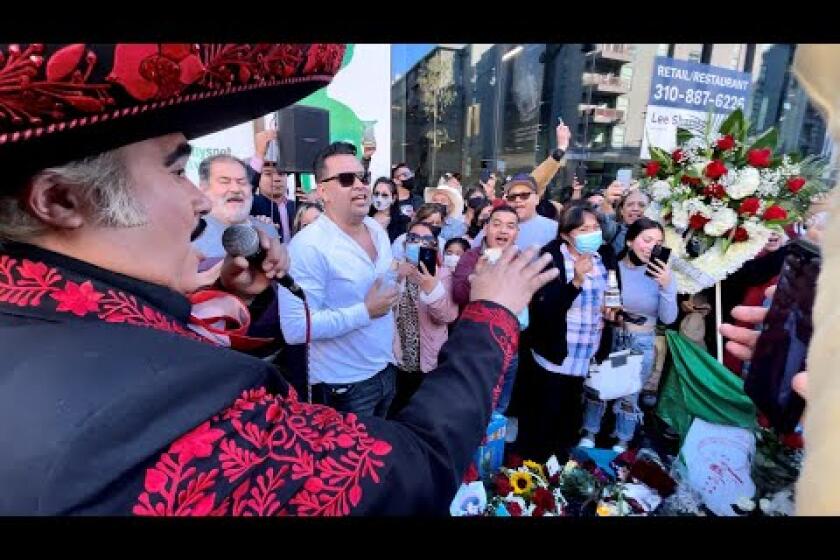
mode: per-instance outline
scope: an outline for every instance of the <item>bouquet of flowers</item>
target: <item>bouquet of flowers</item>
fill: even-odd
[[[656,147],[650,147],[651,161],[645,165],[645,176],[640,185],[652,200],[647,216],[666,225],[665,244],[673,250],[672,265],[680,293],[693,294],[714,284],[737,270],[761,251],[773,231],[781,232],[783,226],[801,219],[808,209],[813,198],[827,191],[829,187],[821,180],[826,164],[814,156],[799,160],[794,156],[774,154],[779,133],[773,128],[754,139],[748,141],[748,126],[740,108],[722,122],[717,132],[707,130],[704,136],[695,136],[685,128],[677,131],[677,149],[670,153]]]

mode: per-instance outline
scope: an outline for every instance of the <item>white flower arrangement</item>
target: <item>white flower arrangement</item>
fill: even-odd
[[[812,157],[796,162],[787,155],[773,157],[773,148],[777,142],[777,133],[771,129],[755,139],[747,140],[748,125],[742,111],[736,110],[723,121],[718,130],[703,137],[695,136],[685,129],[677,129],[678,149],[670,153],[654,146],[650,148],[652,161],[646,165],[646,177],[641,186],[650,196],[652,203],[646,216],[664,221],[667,242],[678,262],[673,265],[679,293],[693,293],[711,286],[737,270],[762,250],[771,231],[800,219],[816,196],[829,189],[822,180],[825,163]]]

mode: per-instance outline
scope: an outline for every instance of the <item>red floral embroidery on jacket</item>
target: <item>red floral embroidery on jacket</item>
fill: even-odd
[[[503,353],[503,367],[492,393],[492,402],[495,407],[501,394],[504,380],[504,374],[508,369],[517,351],[519,339],[519,330],[518,321],[505,309],[501,307],[490,307],[478,302],[470,303],[464,310],[460,318],[488,324],[493,337],[499,345]]]
[[[197,340],[204,340],[164,314],[147,305],[139,303],[134,296],[113,289],[99,290],[90,279],[79,283],[65,279],[57,268],[50,268],[46,264],[25,259],[21,262],[6,255],[0,255],[0,303],[12,304],[18,307],[36,307],[58,312],[67,312],[79,317],[94,316],[98,319],[112,323],[124,323],[172,332]],[[53,309],[50,302],[56,304]]]
[[[136,515],[228,515],[255,516],[272,515],[327,516],[346,515],[362,501],[364,481],[379,484],[385,456],[391,453],[391,444],[368,435],[367,429],[354,414],[343,415],[328,407],[300,403],[292,390],[286,398],[273,396],[262,388],[246,391],[226,410],[178,439],[145,474],[144,487],[133,510]]]

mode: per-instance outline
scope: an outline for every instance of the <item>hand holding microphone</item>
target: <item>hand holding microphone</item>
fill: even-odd
[[[221,283],[227,290],[244,299],[251,298],[261,293],[271,285],[273,279],[294,293],[294,287],[299,290],[287,273],[290,262],[286,248],[276,238],[272,238],[247,224],[229,226],[223,234],[222,243],[227,254],[220,276]]]

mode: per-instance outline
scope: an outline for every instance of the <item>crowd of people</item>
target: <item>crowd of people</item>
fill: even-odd
[[[636,186],[614,182],[588,193],[575,175],[565,203],[543,204],[548,183],[563,165],[563,152],[571,136],[565,126],[556,129],[558,149],[536,169],[502,179],[495,173],[483,173],[480,181],[466,187],[457,173],[445,173],[433,187],[415,185],[413,168],[404,162],[393,165],[391,176],[370,180],[366,173],[372,150],[360,161],[353,146],[335,143],[316,165],[317,190],[296,201],[287,200],[286,174],[264,159],[264,138],[257,137],[258,154],[244,162],[217,155],[202,164],[201,184],[214,204],[207,219],[226,225],[250,221],[257,227],[274,224],[272,235],[285,240],[286,220],[291,220],[291,274],[306,295],[308,317],[293,297],[280,296],[278,345],[308,345],[308,373],[313,401],[358,414],[391,417],[403,409],[438,365],[439,354],[470,298],[471,280],[479,262],[512,246],[546,253],[561,274],[540,290],[517,318],[522,336],[520,347],[503,374],[494,411],[508,415],[508,431],[517,436],[509,448],[536,460],[566,456],[574,446],[590,448],[608,441],[619,454],[639,441],[646,414],[653,406],[667,351],[663,328],[676,328],[703,346],[715,344],[708,294],[679,298],[669,263],[651,257],[664,242],[663,224],[644,216],[650,199]],[[723,315],[730,321],[736,304],[760,304],[765,288],[773,283],[783,264],[785,238],[773,236],[763,252],[729,280]],[[584,383],[592,365],[623,349],[642,355],[639,391],[608,402]],[[193,244],[209,258],[205,248],[219,245],[220,227],[208,228]],[[621,309],[611,309],[604,305],[609,276],[613,274],[620,290]],[[247,172],[262,167],[262,175],[251,174],[256,191],[248,218]],[[727,364],[735,374],[745,374],[735,356],[726,351]]]

